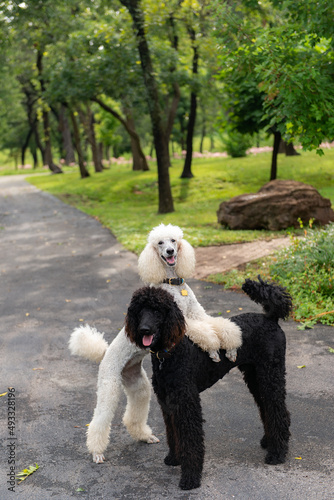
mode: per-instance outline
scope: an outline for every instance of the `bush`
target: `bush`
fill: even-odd
[[[234,158],[241,157],[245,157],[247,151],[252,145],[252,140],[248,134],[242,134],[236,131],[230,131],[227,137],[224,141],[225,143],[226,151],[228,155]]]
[[[311,327],[318,321],[324,324],[334,325],[334,272],[333,268],[334,256],[334,224],[332,223],[321,229],[311,229],[305,230],[305,238],[292,237],[292,245],[278,253],[268,269],[272,278],[287,287],[293,298],[295,306],[294,318],[302,323],[302,328]]]

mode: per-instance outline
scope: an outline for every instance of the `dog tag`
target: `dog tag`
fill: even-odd
[[[183,289],[181,291],[181,295],[183,296],[187,296],[188,294],[187,290]]]

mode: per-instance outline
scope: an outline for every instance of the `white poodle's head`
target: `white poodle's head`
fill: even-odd
[[[167,275],[166,271],[168,267],[175,268],[176,274],[181,278],[189,278],[193,273],[195,265],[195,254],[193,248],[187,241],[183,239],[183,231],[177,226],[160,224],[149,233],[147,245],[141,254],[138,263],[140,277],[146,283],[160,284]]]

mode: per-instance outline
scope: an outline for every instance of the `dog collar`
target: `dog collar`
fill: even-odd
[[[186,281],[182,278],[167,278],[163,280],[163,284],[164,283],[171,285],[181,285]]]
[[[162,362],[164,359],[165,355],[171,354],[170,350],[171,351],[174,348],[176,344],[175,343],[171,343],[173,344],[168,348],[166,348],[162,350],[155,352],[150,349],[150,353],[155,354],[159,361]]]

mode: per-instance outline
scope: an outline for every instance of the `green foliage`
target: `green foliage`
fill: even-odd
[[[300,323],[299,329],[311,328],[318,322],[329,325],[334,325],[334,270],[332,265],[334,257],[334,223],[322,228],[304,230],[304,237],[296,236],[291,236],[291,245],[269,257],[249,263],[242,269],[235,269],[223,274],[212,275],[208,277],[208,281],[224,284],[225,288],[240,289],[246,278],[255,279],[259,273],[265,279],[273,280],[285,287],[293,297],[294,310],[293,318]]]
[[[246,156],[246,152],[252,146],[252,141],[249,135],[243,134],[236,131],[230,131],[227,136],[225,140],[226,151],[231,157],[235,158],[242,157]]]
[[[293,296],[297,308],[294,314],[296,320],[303,321],[302,325],[309,327],[319,321],[325,324],[334,325],[334,271],[333,267],[334,255],[334,224],[330,224],[322,229],[311,229],[305,230],[305,236],[301,238],[292,237],[292,242],[291,246],[280,252],[270,266],[270,273],[273,279],[288,287],[290,292]]]
[[[17,474],[18,484],[22,483],[24,480],[39,469],[39,465],[36,463],[35,462],[35,466],[31,465],[27,468],[22,470],[22,471]]]
[[[253,2],[238,1],[232,4],[225,3],[220,6],[220,14],[217,18],[217,37],[220,42],[222,67],[221,78],[225,85],[229,115],[229,120],[240,132],[242,128],[255,132],[265,126],[268,130],[279,129],[285,140],[298,140],[305,149],[318,149],[322,141],[334,137],[334,109],[333,78],[334,74],[333,29],[328,22],[329,6],[309,0],[304,1],[302,9],[300,2],[285,1],[283,2],[265,2],[256,8]]]

